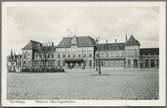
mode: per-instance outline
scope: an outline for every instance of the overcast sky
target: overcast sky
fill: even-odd
[[[159,47],[159,17],[159,7],[148,6],[146,7],[141,6],[137,7],[115,6],[83,6],[51,6],[33,6],[35,7],[29,6],[24,6],[14,7],[7,7],[7,36],[4,37],[7,39],[6,43],[8,43],[6,49],[9,53],[11,49],[16,50],[16,53],[21,52],[21,48],[23,48],[30,40],[34,40],[44,42],[53,41],[57,45],[61,40],[64,36],[69,36],[69,32],[67,32],[67,29],[74,33],[76,31],[77,36],[90,36],[94,38],[100,37],[100,43],[105,42],[106,39],[109,42],[114,42],[114,39],[117,39],[117,42],[125,42],[125,36],[127,33],[128,37],[132,34],[134,35],[136,39],[140,41],[142,47]]]

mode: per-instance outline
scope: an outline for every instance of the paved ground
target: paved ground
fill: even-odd
[[[115,100],[120,99],[130,99],[128,100],[137,99],[147,100],[154,99],[158,99],[159,95],[159,82],[158,69],[141,70],[127,69],[106,69],[101,71],[106,75],[100,76],[96,75],[96,73],[98,72],[85,70],[82,73],[82,70],[69,70],[68,69],[66,73],[8,73],[7,96],[8,99],[111,99]]]

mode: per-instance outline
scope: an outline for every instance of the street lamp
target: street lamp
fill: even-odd
[[[100,46],[98,46],[98,40],[96,40],[96,44],[97,50],[99,54],[98,61],[98,74],[101,75],[101,70],[100,57]]]

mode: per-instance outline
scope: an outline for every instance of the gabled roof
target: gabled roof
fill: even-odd
[[[125,48],[125,43],[106,43],[104,44],[98,44],[98,50],[109,50],[107,51],[114,50],[124,50]]]
[[[142,54],[147,55],[149,54],[154,55],[154,54],[159,55],[159,48],[140,48],[139,52],[140,50],[140,55],[144,55]]]
[[[28,50],[35,49],[33,50],[38,49],[40,48],[42,44],[40,42],[32,40],[29,40],[31,41],[27,44],[25,46],[22,50]]]
[[[129,39],[126,43],[128,45],[140,45],[139,41],[135,39],[133,35],[131,35]]]
[[[80,36],[76,37],[77,41],[77,45],[78,47],[91,46],[95,46],[96,43],[94,39],[89,36]],[[72,46],[71,39],[72,41],[73,37],[64,37],[60,43],[59,43],[57,47],[63,47],[61,48],[65,47],[64,48],[68,47],[68,48]]]

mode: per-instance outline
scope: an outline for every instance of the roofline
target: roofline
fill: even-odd
[[[115,44],[127,44],[124,42],[125,43],[121,42],[123,43],[101,43],[97,45],[105,45],[108,44],[106,45]]]
[[[160,49],[158,48],[139,48],[142,49]]]
[[[65,46],[64,47],[62,46],[57,46],[54,48],[71,48],[71,46],[67,46],[69,47]],[[86,45],[88,46],[84,45],[86,46],[76,46],[79,47],[93,47],[97,45]]]

